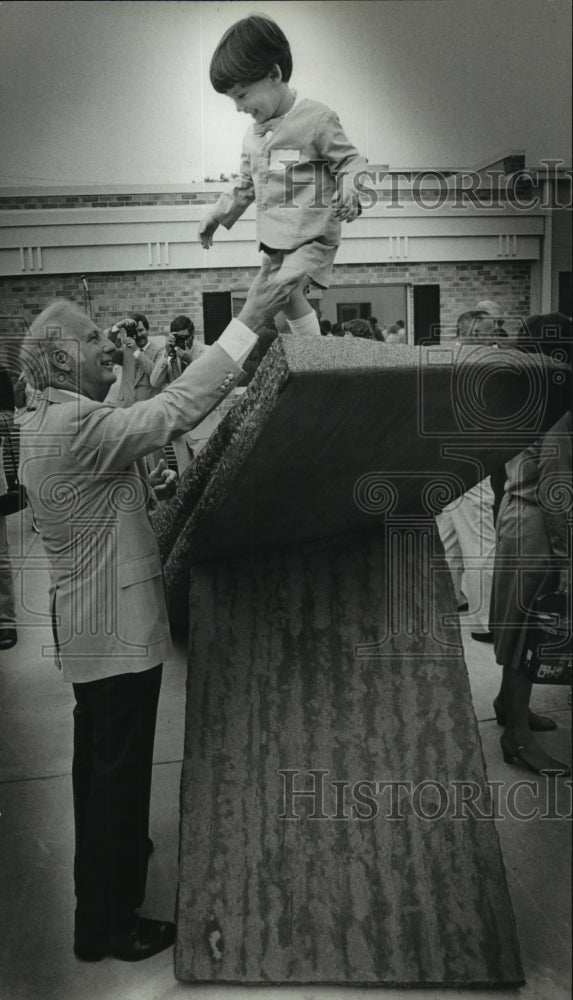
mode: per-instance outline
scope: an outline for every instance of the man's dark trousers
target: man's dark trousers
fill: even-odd
[[[132,924],[134,911],[144,900],[149,848],[149,812],[155,727],[162,669],[160,665],[142,672],[121,674],[90,682],[75,684],[73,784],[76,842],[74,873],[77,902],[75,932],[77,942],[94,944],[126,931]]]

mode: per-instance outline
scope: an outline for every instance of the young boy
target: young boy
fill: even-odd
[[[238,110],[250,115],[253,120],[243,142],[239,179],[230,194],[224,194],[207,213],[199,226],[199,238],[205,250],[212,245],[213,235],[220,224],[229,230],[251,202],[256,201],[258,248],[270,257],[272,270],[292,269],[303,274],[284,311],[289,328],[297,334],[320,334],[318,318],[302,292],[309,282],[326,289],[332,276],[332,265],[341,237],[341,221],[352,222],[361,211],[353,186],[353,176],[367,164],[347,139],[336,114],[324,104],[300,97],[288,86],[292,71],[292,58],[289,43],[279,26],[268,17],[253,15],[236,23],[225,33],[214,54],[210,66],[210,79],[215,90],[232,98]]]

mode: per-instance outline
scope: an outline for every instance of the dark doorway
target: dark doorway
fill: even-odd
[[[434,344],[439,343],[440,337],[440,285],[413,285],[414,336],[414,344]]]
[[[344,323],[357,319],[367,319],[371,314],[371,302],[353,302],[351,303],[337,303],[337,323],[341,325]]]
[[[214,292],[212,293],[203,293],[203,310],[204,336],[205,344],[209,345],[215,342],[231,320],[232,316],[232,297],[230,292]]]
[[[572,285],[573,273],[570,271],[559,271],[558,301],[558,311],[568,317],[572,317]]]

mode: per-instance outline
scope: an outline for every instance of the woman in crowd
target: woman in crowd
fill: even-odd
[[[502,752],[507,763],[519,760],[535,772],[558,769],[570,775],[570,768],[552,757],[537,743],[534,732],[556,727],[552,721],[532,714],[529,709],[532,683],[522,670],[525,657],[529,610],[537,597],[554,592],[566,593],[569,587],[568,510],[562,499],[570,495],[571,473],[571,412],[567,411],[549,431],[507,463],[504,493],[496,523],[497,542],[491,608],[491,622],[496,660],[503,667],[502,684],[494,705],[498,722],[505,726],[501,739]],[[563,341],[571,342],[571,322],[562,316],[559,323]]]

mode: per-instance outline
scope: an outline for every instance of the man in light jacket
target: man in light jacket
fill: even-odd
[[[250,291],[240,316],[231,322],[219,339],[173,384],[153,398],[122,409],[104,402],[114,376],[112,356],[114,345],[83,312],[69,302],[54,302],[35,320],[23,343],[22,364],[33,369],[34,383],[42,389],[35,414],[22,430],[20,475],[31,499],[50,567],[55,656],[64,680],[72,683],[75,693],[73,779],[76,844],[74,872],[76,897],[74,952],[78,958],[92,962],[109,955],[129,962],[144,959],[168,947],[174,940],[174,924],[135,915],[144,898],[149,850],[148,824],[155,722],[163,662],[171,648],[162,569],[156,540],[147,514],[150,492],[143,458],[196,424],[228,394],[242,374],[241,364],[257,341],[256,330],[283,305],[291,290],[290,283],[279,284],[265,273]]]

